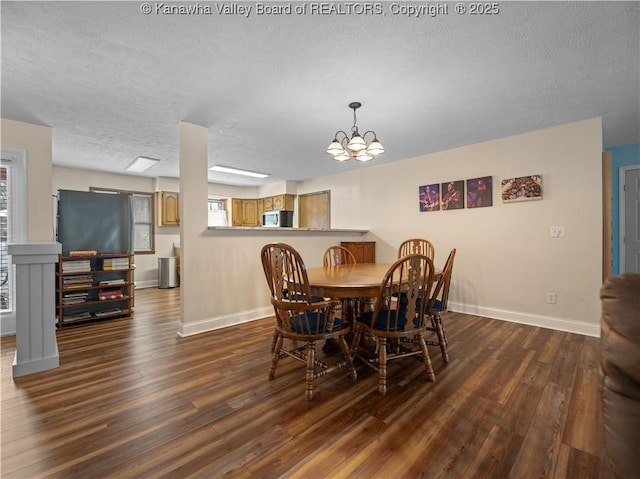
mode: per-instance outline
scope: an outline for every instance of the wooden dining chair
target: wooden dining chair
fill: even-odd
[[[272,342],[272,358],[268,377],[274,379],[279,359],[290,357],[306,364],[306,384],[305,397],[308,401],[313,399],[313,380],[342,368],[347,368],[351,378],[355,380],[357,376],[345,337],[350,331],[349,326],[334,316],[334,309],[331,301],[315,297],[311,295],[306,269],[300,254],[292,246],[282,243],[273,243],[264,246],[261,251],[262,266],[270,291],[272,304],[274,308],[276,324]],[[316,341],[328,339],[336,340],[345,359],[329,363],[316,357]]]
[[[351,251],[344,247],[339,245],[333,245],[326,249],[323,255],[323,266],[324,268],[347,264],[356,264],[357,262],[355,257]],[[359,301],[356,297],[352,299],[345,299],[340,302],[343,314],[348,314],[349,317],[358,315]]]
[[[457,249],[453,248],[450,253],[447,259],[442,273],[434,288],[434,290],[427,304],[426,314],[430,319],[431,325],[427,329],[436,333],[438,339],[437,343],[428,341],[428,344],[438,345],[441,350],[442,357],[445,363],[449,362],[448,347],[448,343],[444,327],[442,321],[442,315],[447,312],[448,304],[448,300],[454,261]]]
[[[327,248],[324,253],[323,258],[323,266],[327,267],[345,264],[354,264],[357,262],[355,257],[351,251],[344,247],[338,245],[334,245]]]
[[[367,357],[364,353],[358,356],[365,359],[365,363],[377,370],[379,375],[378,390],[381,395],[387,395],[387,364],[389,360],[413,356],[419,357],[422,361],[429,381],[434,381],[435,377],[425,339],[426,330],[425,315],[426,302],[419,300],[421,293],[426,297],[430,296],[434,280],[434,269],[432,260],[425,255],[411,254],[398,259],[389,269],[385,275],[376,298],[373,312],[363,312],[355,322],[355,331],[352,343],[352,357],[358,354],[363,332],[377,340],[377,353]],[[403,293],[408,300],[402,307],[390,307],[390,296],[395,293]]]
[[[433,244],[429,240],[418,238],[414,238],[403,241],[400,245],[398,251],[398,258],[411,254],[421,254],[425,255],[434,261],[435,251]],[[404,297],[400,298],[404,305]],[[395,300],[397,295],[393,295]],[[404,296],[402,293],[401,296]]]
[[[432,243],[426,239],[416,238],[408,239],[401,243],[398,250],[398,258],[411,254],[421,254],[425,255],[434,261],[435,253],[435,249]]]

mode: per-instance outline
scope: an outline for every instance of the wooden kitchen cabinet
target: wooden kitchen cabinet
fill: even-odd
[[[242,206],[243,226],[259,226],[257,213],[258,209],[258,203],[256,199],[242,199]]]
[[[365,241],[363,242],[340,242],[341,246],[345,247],[353,254],[356,259],[356,263],[375,263],[375,241]]]
[[[285,194],[269,197],[263,198],[263,203],[264,211],[274,211],[285,210],[294,211],[295,195]]]
[[[170,192],[162,191],[156,193],[157,213],[157,222],[158,226],[179,226],[180,222],[179,213],[179,193],[175,192]]]
[[[261,217],[259,223],[258,210],[258,199],[238,199],[232,198],[232,226],[250,226],[255,227],[261,225]]]
[[[231,213],[232,219],[232,226],[243,226],[243,211],[242,200],[233,198],[232,201],[232,209]]]
[[[263,225],[262,224],[262,217],[264,210],[264,199],[261,198],[257,200],[257,214],[259,226]]]
[[[294,210],[294,195],[276,195],[276,196],[254,199],[245,199],[231,198],[231,226],[257,227],[262,225],[262,214],[267,211],[290,210]]]
[[[282,210],[293,211],[294,209],[294,201],[295,195],[284,194],[282,195],[278,195],[273,197],[273,210],[276,211]]]

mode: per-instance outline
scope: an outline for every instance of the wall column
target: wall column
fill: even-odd
[[[56,242],[30,242],[19,244],[8,244],[8,252],[16,269],[16,350],[13,366],[13,378],[58,367],[59,357],[56,336],[55,305],[55,265],[61,252],[61,244]]]
[[[206,297],[213,293],[207,290],[212,287],[211,272],[214,267],[201,253],[211,247],[211,242],[203,239],[207,232],[208,166],[208,143],[207,128],[181,121],[178,126],[180,169],[180,235],[181,257],[180,261],[181,273],[180,281],[181,297],[181,319],[179,335],[186,335],[189,329],[189,323],[198,323],[210,317],[210,312],[205,309]]]

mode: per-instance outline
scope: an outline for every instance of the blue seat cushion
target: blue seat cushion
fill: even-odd
[[[288,299],[292,301],[298,301],[303,299],[303,295],[297,294],[295,294],[288,298]],[[311,302],[318,302],[325,301],[325,297],[315,296],[311,296]]]
[[[434,311],[442,311],[442,303],[440,300],[436,300],[432,309]]]
[[[391,313],[391,319],[389,327],[389,330],[395,331],[399,331],[403,330],[407,322],[406,314],[403,310],[396,313]],[[375,329],[387,330],[387,310],[383,310],[379,312],[372,327]],[[373,312],[363,312],[359,320],[359,321],[369,325],[371,324],[373,316]]]
[[[399,304],[401,307],[405,307],[408,305],[408,301],[406,292],[402,292],[401,291],[399,300]],[[416,301],[416,307],[420,307],[420,305],[422,297],[422,291],[419,291],[418,298]],[[398,297],[398,296],[397,292],[393,294],[394,297]]]
[[[314,311],[306,314],[306,320],[304,315],[296,315],[291,317],[290,322],[291,329],[297,333],[304,334],[316,334],[325,331],[326,327],[326,317],[324,313],[319,313]],[[335,318],[334,321],[333,329],[339,329],[343,323],[340,318]]]

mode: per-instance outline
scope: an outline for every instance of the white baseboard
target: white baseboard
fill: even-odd
[[[158,280],[152,280],[148,281],[135,281],[135,289],[156,288],[158,285]]]
[[[274,315],[273,306],[239,313],[231,315],[207,319],[193,323],[181,324],[178,335],[184,337],[206,332],[256,320],[265,318]]]
[[[16,314],[9,314],[7,315],[3,315],[0,319],[0,336],[9,336],[16,335],[16,330],[17,326],[16,321]]]
[[[459,303],[449,302],[448,309],[452,311],[480,316],[522,324],[540,327],[578,334],[595,337],[600,337],[600,325],[561,318],[537,315],[526,313],[484,307]]]
[[[543,316],[511,311],[450,302],[448,310],[495,319],[579,334],[586,336],[600,337],[600,325],[561,318]],[[268,307],[231,315],[208,319],[194,323],[190,323],[182,326],[177,335],[184,337],[231,326],[268,317],[273,315],[273,307]]]
[[[13,377],[18,377],[43,371],[59,367],[59,355],[56,347],[55,354],[52,356],[34,359],[27,361],[18,362],[17,357],[17,352],[16,352],[13,363]]]

